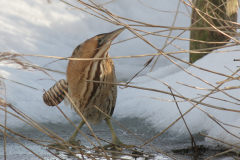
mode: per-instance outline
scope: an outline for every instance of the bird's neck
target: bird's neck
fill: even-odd
[[[110,46],[107,48],[103,47],[99,49],[97,53],[95,54],[94,58],[106,58],[108,56],[108,52],[110,48]]]

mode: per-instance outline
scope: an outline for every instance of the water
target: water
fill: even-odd
[[[152,141],[151,144],[160,150],[171,155],[173,155],[189,159],[202,159],[212,155],[216,154],[220,151],[209,151],[211,150],[199,151],[200,155],[195,155],[192,150],[188,150],[187,148],[191,147],[191,142],[189,138],[185,137],[176,141],[176,139],[172,138],[172,133],[167,132]],[[132,118],[120,119],[118,122],[122,124],[132,132],[146,141],[159,133],[150,127],[148,123],[142,121],[142,119]],[[29,151],[20,145],[9,138],[7,138],[7,159],[23,159],[34,160],[39,158]],[[25,146],[32,150],[39,156],[50,160],[59,159],[46,150],[48,147],[43,147],[27,140],[23,139],[19,136],[15,134],[8,132],[8,134]],[[56,124],[50,123],[45,123],[44,126],[52,131],[65,140],[67,140],[74,131],[74,127],[69,124],[64,124],[60,123]],[[35,139],[46,141],[54,141],[42,132],[38,130],[31,127],[23,127],[21,128],[14,128],[13,130],[22,135],[30,139]],[[126,144],[131,144],[136,146],[140,146],[144,143],[121,127],[113,122],[116,133],[121,141]],[[96,136],[107,141],[111,141],[111,134],[106,124],[102,122],[98,125],[92,127]],[[140,149],[139,148],[136,150],[153,155],[155,157],[149,157],[149,159],[172,159],[167,156],[156,151],[155,149],[148,145],[146,145]],[[75,159],[77,158],[60,151],[52,150],[50,151],[64,159]],[[89,135],[91,132],[86,125],[81,129],[95,145],[99,146],[97,142],[93,137]],[[93,148],[89,141],[80,134],[77,137],[78,140],[81,140],[81,144],[88,148]],[[136,158],[128,155],[110,154],[110,156],[114,156],[123,159],[133,159]],[[196,141],[198,145],[204,145],[204,138],[198,135],[194,135]],[[0,147],[0,159],[4,159],[3,152],[3,144]],[[124,150],[123,153],[131,154],[133,152]],[[102,145],[104,145],[108,143],[106,143],[100,140]],[[1,136],[0,141],[3,142],[3,136]],[[220,158],[229,157],[230,156],[225,155]],[[73,122],[77,125],[78,122]],[[140,157],[139,159],[145,159]],[[103,157],[98,159],[104,159]],[[91,153],[95,153],[90,151],[89,151]]]

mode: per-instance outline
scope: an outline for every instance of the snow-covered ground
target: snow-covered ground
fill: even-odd
[[[18,1],[0,0],[0,52],[9,52],[39,55],[46,55],[66,57],[70,56],[74,48],[85,40],[98,34],[112,31],[120,27],[109,23],[78,10],[73,9],[64,3],[57,0],[51,0],[50,4],[43,0],[24,0]],[[48,76],[40,71],[28,71],[19,69],[17,65],[10,65],[0,62],[0,72],[3,77],[9,79],[4,81],[6,85],[6,92],[7,101],[38,122],[43,123],[66,123],[68,122],[56,107],[52,107],[46,106],[42,100],[43,89],[48,90],[55,82]],[[119,87],[116,108],[113,116],[118,119],[137,117],[151,124],[156,131],[160,132],[177,119],[180,115],[175,103],[153,99],[151,97],[162,99],[174,100],[172,96],[155,92],[130,88],[120,89]],[[139,76],[133,80],[131,85],[162,90],[170,92],[168,88],[160,82],[145,75],[146,74],[162,81],[170,85],[184,96],[190,98],[194,98],[200,96],[197,94],[206,94],[211,91],[193,89],[176,83],[179,82],[198,87],[213,89],[213,87],[186,73],[163,56],[161,56],[152,73],[148,73],[153,63],[150,64]],[[175,12],[161,12],[149,8],[145,6],[138,1],[128,0],[119,0],[111,3],[104,6],[115,14],[132,19],[148,23],[165,26],[171,26],[174,20]],[[210,136],[232,143],[238,143],[240,140],[225,131],[204,113],[198,109],[195,108],[186,115],[186,121],[192,133],[204,132]],[[239,57],[239,51],[225,53],[213,53],[206,56],[194,64],[200,67],[229,75],[233,74],[225,66],[235,71],[240,64],[232,60]],[[134,39],[118,44],[112,46],[109,53],[111,57],[119,56],[148,54],[157,53],[154,49],[140,39]],[[124,81],[131,79],[144,65],[150,57],[141,57],[143,58],[114,59],[118,81]],[[199,105],[199,107],[221,121],[233,125],[239,126],[240,122],[240,118],[239,113],[213,109],[205,106]],[[221,81],[226,79],[226,77],[204,71],[187,65],[181,62],[175,61],[182,67],[191,73],[216,86],[216,82]],[[177,10],[178,0],[167,1],[151,0],[152,1],[142,0],[145,3],[160,10],[173,11]],[[175,140],[188,137],[188,131],[181,120],[169,129],[171,137]],[[202,102],[217,106],[239,110],[239,106],[235,104],[208,98]],[[30,62],[42,67],[56,59],[33,57],[24,57]],[[179,12],[175,25],[179,27],[190,27],[190,19],[185,15]],[[165,42],[166,38],[157,36],[146,36],[145,38],[157,47],[162,48]],[[46,66],[47,68],[65,72],[68,61],[59,61]],[[13,128],[26,126],[26,124],[13,117],[8,115],[7,126]],[[75,121],[79,119],[75,112],[64,106],[64,104],[60,104],[61,108],[64,112],[71,120]],[[117,42],[135,36],[127,30],[126,30],[113,41]],[[189,41],[173,41],[175,45],[187,50],[189,49]],[[213,96],[231,101],[236,103],[240,103],[236,100],[222,93],[215,93]],[[188,102],[179,102],[180,109],[183,113],[193,106]],[[65,78],[64,74],[47,71],[56,80]],[[234,127],[224,126],[232,133],[239,136],[240,130]],[[239,89],[226,91],[230,95],[237,98],[239,97]],[[227,86],[235,86],[239,85],[239,81],[231,81],[220,87],[223,88]],[[170,45],[163,50],[166,52],[178,51],[178,49]],[[176,56],[184,60],[188,61],[188,54],[176,54]],[[163,30],[158,28],[149,28],[137,27],[135,28],[151,31]],[[179,11],[189,14],[185,7],[181,2]],[[4,112],[0,110],[0,123],[4,125]],[[81,8],[85,8],[75,1],[69,0],[68,2]],[[36,88],[37,90],[9,81],[12,80]],[[189,38],[189,32],[185,32],[180,38]],[[228,50],[240,50],[239,46],[228,48]],[[176,36],[181,31],[173,31],[171,36]],[[208,139],[204,139],[210,144],[215,145],[216,143]],[[168,32],[160,32],[160,34],[168,35]],[[103,3],[107,1],[102,0],[98,3]],[[134,22],[128,22],[130,25]]]

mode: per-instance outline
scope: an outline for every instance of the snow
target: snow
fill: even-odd
[[[180,115],[175,103],[148,98],[151,97],[173,100],[173,98],[164,94],[148,91],[139,90],[131,88],[127,89],[120,89],[118,99],[118,103],[115,111],[115,115],[122,118],[127,117],[132,117],[134,116],[143,118],[152,123],[156,130],[161,131],[163,130],[176,120]],[[161,76],[160,72],[168,72],[168,69],[164,70],[161,68],[147,75],[161,80],[165,82],[184,96],[190,98],[198,97],[198,94],[206,94],[210,91],[204,91],[188,88],[175,82],[179,82],[195,86],[212,89],[213,88],[183,71],[178,72],[164,77]],[[209,136],[215,137],[228,142],[235,142],[239,140],[229,135],[205,114],[195,107],[186,117],[186,121],[192,133],[207,132]],[[223,67],[226,66],[233,70],[236,69],[236,63],[233,62],[233,59],[238,56],[239,52],[232,52],[230,56],[226,56],[226,53],[220,53],[210,54],[195,63],[197,66],[226,74],[231,76],[231,72]],[[205,106],[199,105],[199,107],[211,115],[225,123],[239,126],[240,121],[239,117],[239,113],[227,112],[214,109]],[[136,78],[133,82],[136,86],[157,89],[170,92],[167,86],[164,85],[160,82],[145,76]],[[193,67],[188,67],[187,70],[191,73],[202,78],[204,80],[212,84],[224,80],[224,77],[200,70]],[[176,138],[183,135],[187,135],[188,133],[186,128],[181,119],[180,121],[171,128],[171,130]],[[236,105],[212,99],[207,99],[202,102],[220,107],[238,110]],[[187,102],[182,102],[178,104],[183,114],[194,105]],[[222,93],[217,93],[212,96],[235,102],[237,103],[237,101],[227,97]],[[236,98],[239,93],[237,89],[233,91],[225,91]],[[229,131],[238,135],[239,129],[223,126],[229,129]],[[235,81],[222,86],[221,88],[228,86],[237,86],[239,82]],[[209,66],[210,63],[212,67]],[[224,62],[221,60],[224,59]]]
[[[38,55],[46,55],[67,57],[70,56],[74,48],[85,40],[98,34],[112,31],[120,27],[104,21],[78,10],[65,8],[72,8],[61,1],[51,0],[50,4],[43,0],[30,1],[32,0],[16,1],[0,0],[0,51]],[[47,90],[55,83],[48,75],[41,71],[35,70],[21,70],[17,65],[0,62],[0,73],[5,79],[7,101],[24,113],[40,123],[66,123],[68,122],[56,107],[52,107],[46,106],[42,100],[43,89]],[[155,98],[173,100],[172,96],[157,92],[128,88],[122,89],[118,87],[118,96],[117,103],[113,117],[119,119],[133,117],[140,118],[153,125],[151,127],[160,132],[176,120],[180,115],[175,103],[151,98]],[[178,67],[163,56],[161,56],[153,71],[149,73],[153,62],[136,78],[132,81],[131,85],[161,90],[170,92],[167,86],[156,80],[149,77],[150,76],[160,80],[168,84],[184,96],[190,98],[194,98],[199,96],[198,94],[208,94],[209,91],[190,88],[176,83],[177,82],[203,88],[213,89],[213,87],[192,76]],[[125,17],[148,23],[165,26],[171,26],[174,18],[175,13],[158,12],[147,7],[137,1],[121,0],[104,6],[115,14]],[[194,108],[185,117],[187,123],[192,133],[204,132],[208,135],[230,143],[237,143],[239,140],[225,131],[205,114],[201,110]],[[229,53],[212,53],[197,61],[194,65],[217,72],[229,75],[233,74],[225,66],[236,72],[239,63],[232,60],[239,57],[238,51],[233,51]],[[135,39],[118,44],[112,46],[109,53],[112,57],[119,56],[149,54],[158,52],[140,39]],[[141,58],[132,58],[114,59],[117,77],[118,81],[125,81],[130,79],[141,69],[150,57],[143,57]],[[240,122],[240,118],[239,113],[219,110],[201,105],[199,105],[200,108],[221,121],[228,124],[239,126]],[[205,81],[217,87],[217,82],[227,79],[226,77],[204,71],[188,65],[182,62],[176,61],[178,65]],[[156,7],[160,10],[175,11],[177,7],[178,0],[166,1],[153,0],[151,1],[144,0],[141,1],[152,7]],[[182,120],[178,122],[169,129],[172,134],[173,139],[183,138],[188,136],[188,132]],[[209,98],[202,102],[216,106],[238,110],[238,105]],[[23,57],[32,63],[42,67],[56,59],[33,57]],[[158,48],[162,48],[165,42],[166,38],[157,36],[145,36],[145,38]],[[59,61],[46,66],[47,68],[65,72],[68,61]],[[180,13],[174,26],[188,27],[190,24],[190,18]],[[26,126],[26,124],[13,117],[8,114],[7,126],[13,128]],[[79,117],[61,102],[60,107],[69,118],[74,121],[78,121]],[[116,42],[136,36],[126,30],[113,41]],[[194,105],[187,102],[178,102],[182,113],[184,113]],[[239,103],[238,101],[222,93],[215,93],[212,96],[234,102]],[[188,50],[190,42],[177,40],[172,43],[182,48]],[[56,81],[65,78],[65,74],[47,71]],[[239,89],[224,91],[232,96],[238,98],[239,93]],[[236,128],[223,125],[233,134],[239,135],[240,130]],[[224,84],[220,88],[239,85],[238,81],[232,81]],[[188,54],[175,54],[174,55],[188,62]],[[170,45],[163,50],[167,52],[179,51],[174,47]],[[205,141],[210,145],[218,145],[216,141],[206,138]],[[151,31],[161,30],[158,28],[145,28],[137,27],[135,28]],[[180,11],[188,14],[185,6],[180,4]],[[68,0],[68,2],[82,8],[83,6],[76,2]],[[180,38],[189,38],[189,32],[185,32]],[[15,83],[16,82],[21,83],[36,88],[34,89]],[[173,31],[172,36],[178,35],[181,31]],[[229,50],[239,49],[239,45],[228,49]],[[0,110],[0,117],[4,117],[4,112]],[[4,125],[4,119],[0,118],[0,123]],[[168,35],[168,32],[160,32],[160,34]],[[107,2],[102,0],[99,3]],[[183,100],[178,97],[177,100]]]

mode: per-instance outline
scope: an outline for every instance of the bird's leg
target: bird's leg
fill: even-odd
[[[127,145],[121,142],[116,135],[110,120],[111,119],[107,118],[105,120],[108,126],[109,127],[112,134],[112,144],[106,145],[105,144],[104,149],[110,148],[113,149],[119,150],[121,151],[122,150],[121,147],[129,148],[133,148],[135,146],[131,145]]]
[[[67,141],[69,143],[75,146],[80,146],[79,142],[77,140],[76,142],[76,137],[78,133],[78,132],[85,123],[85,122],[83,119],[79,124],[78,126],[72,135]],[[52,143],[54,144],[50,144],[49,146],[61,148],[63,148],[63,145],[62,147],[63,143],[62,145],[58,143]]]
[[[76,137],[78,133],[81,128],[85,123],[85,122],[83,119],[79,124],[78,126],[74,132],[68,140],[67,142],[75,146],[80,146],[79,142],[77,140],[76,142]]]

